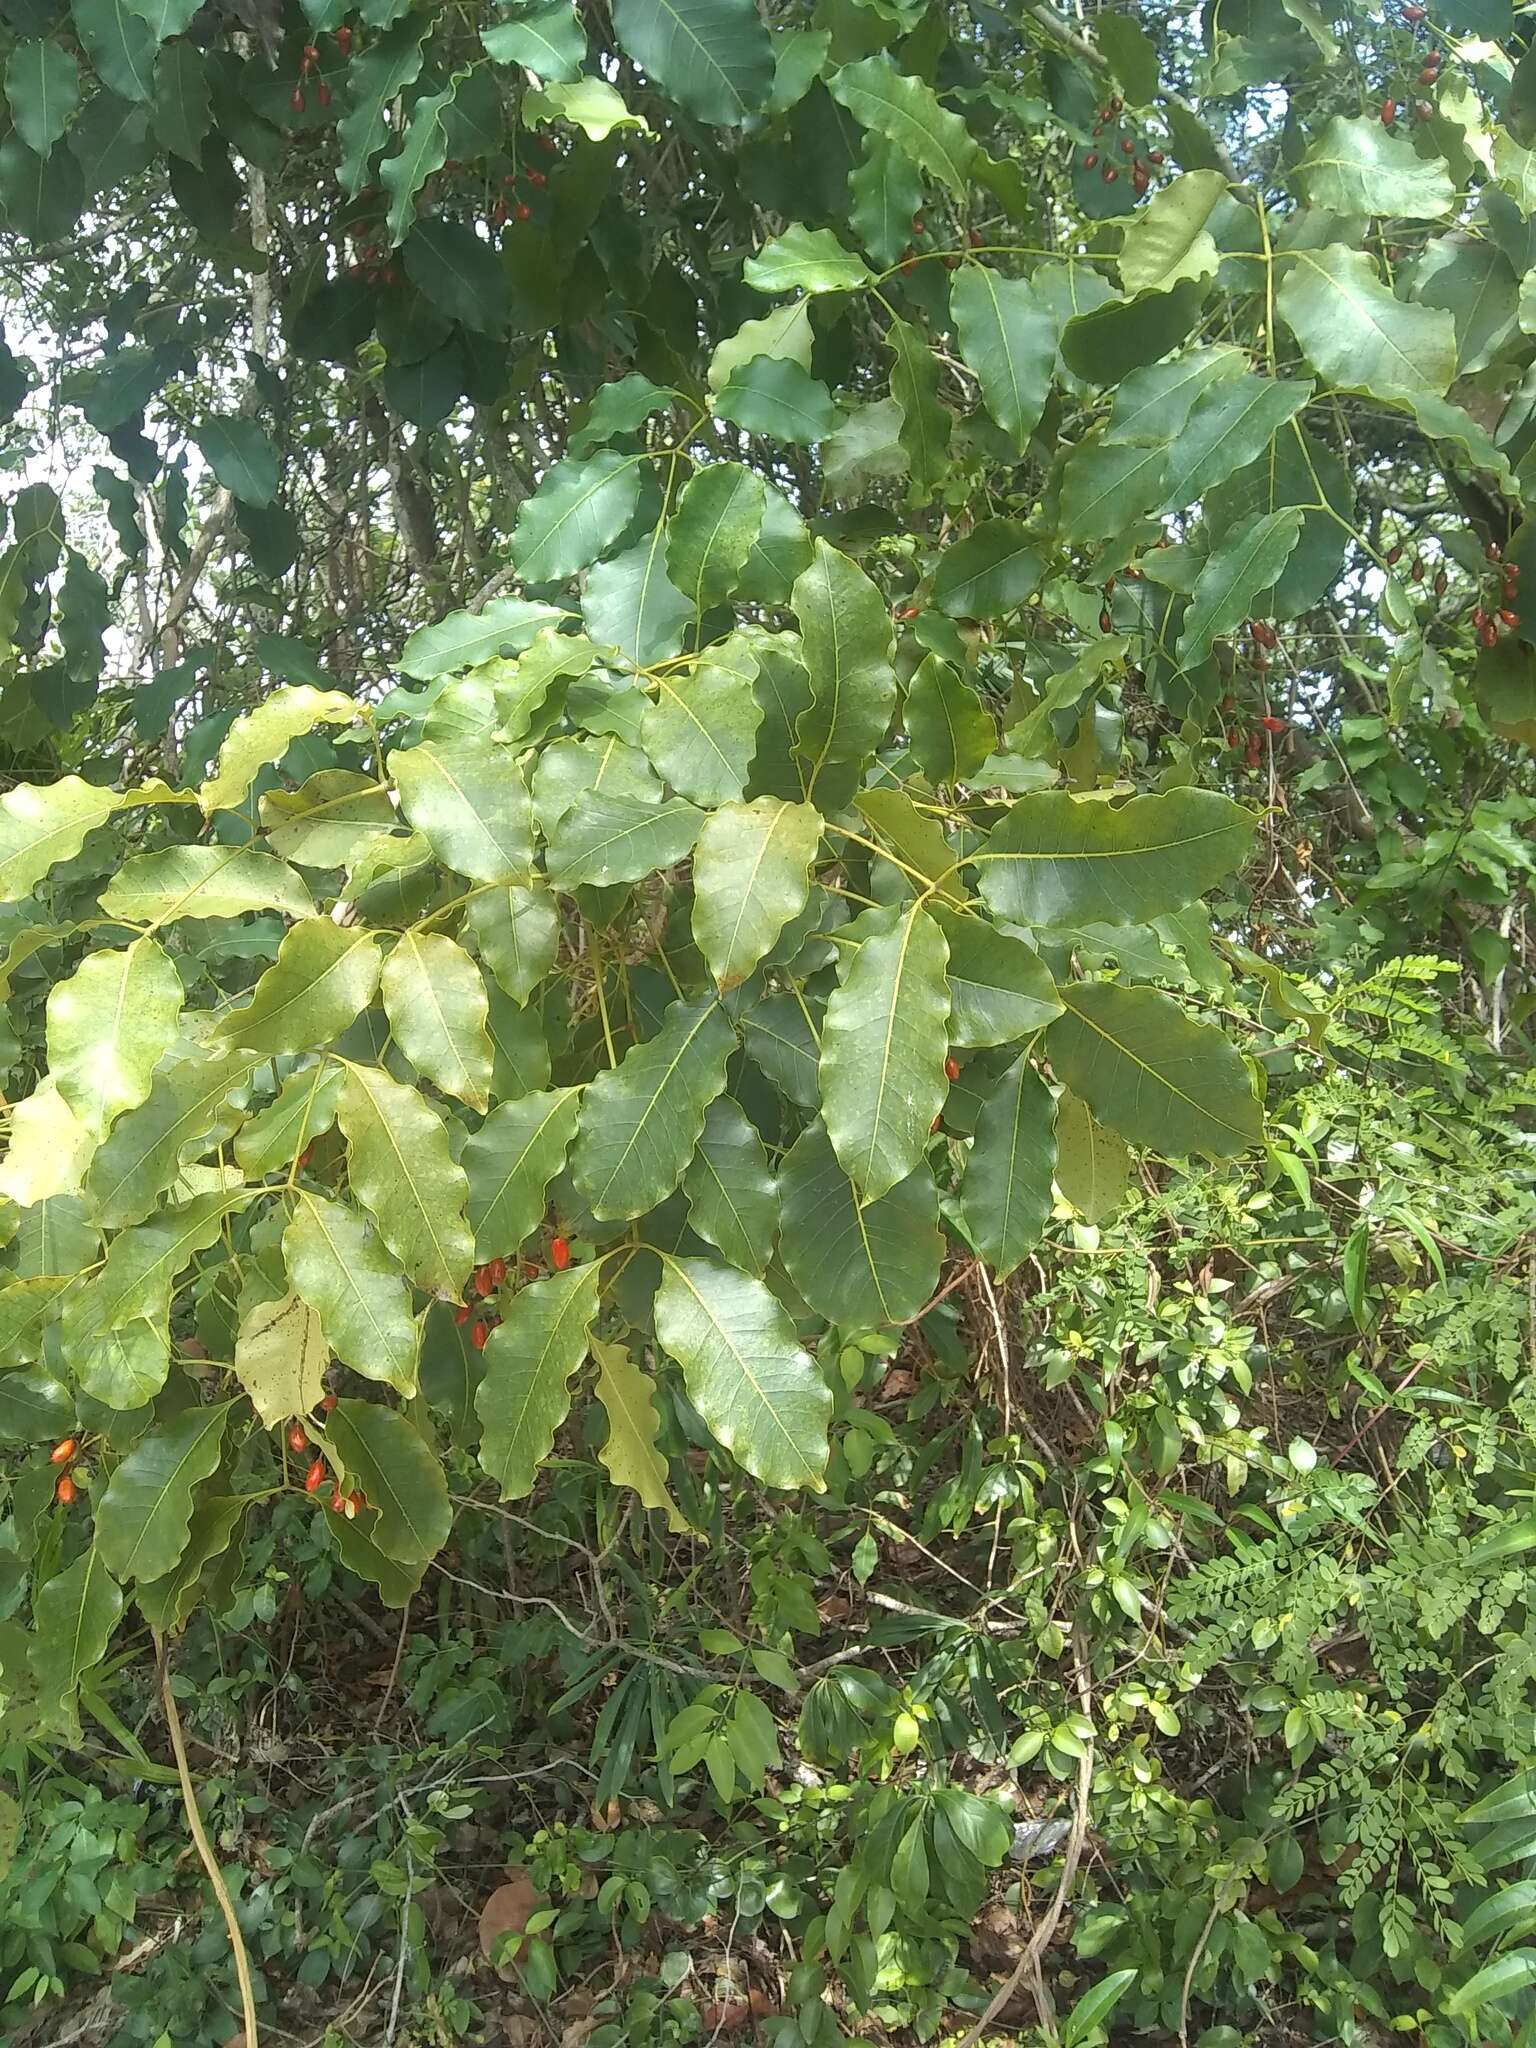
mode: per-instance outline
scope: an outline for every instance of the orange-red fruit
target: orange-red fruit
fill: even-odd
[[[342,1513],[345,1505],[345,1498],[338,1487],[334,1487],[329,1502],[330,1511],[334,1513]]]
[[[319,1490],[326,1477],[326,1465],[323,1458],[317,1457],[310,1466],[305,1474],[304,1487],[306,1492],[312,1494]]]
[[[297,1454],[309,1449],[309,1441],[302,1425],[295,1421],[290,1427],[287,1433],[287,1441],[290,1449]]]
[[[1482,607],[1476,607],[1472,614],[1472,621],[1474,628],[1480,630],[1488,621],[1488,615]]]
[[[454,1311],[454,1320],[456,1325],[461,1326],[468,1321],[472,1313],[471,1307],[467,1305],[462,1305]]]
[[[945,1065],[945,1071],[947,1079],[952,1082],[958,1079],[961,1071],[958,1061],[951,1055],[946,1058]]]
[[[1098,622],[1101,633],[1108,634],[1112,629],[1113,622],[1112,615],[1108,607],[1103,607],[1100,612]]]
[[[1090,151],[1083,157],[1083,170],[1090,171],[1097,167],[1099,162],[1099,155],[1097,151]]]
[[[1111,164],[1105,166],[1102,173],[1103,181],[1108,184],[1112,184],[1118,180],[1120,173],[1118,167]]]
[[[334,1411],[338,1403],[338,1397],[333,1393],[327,1393],[320,1404],[322,1412],[328,1414]]]
[[[305,110],[305,97],[302,88],[295,87],[290,99],[291,110],[296,114],[302,114]]]
[[[77,1489],[74,1479],[66,1472],[58,1479],[55,1490],[55,1495],[59,1504],[67,1507],[76,1499]]]
[[[1433,582],[1433,592],[1438,597],[1444,597],[1448,588],[1448,573],[1442,569],[1436,573]]]
[[[525,202],[519,202],[515,208],[515,218],[520,222],[525,222],[531,218],[531,207]]]
[[[1491,648],[1496,645],[1498,636],[1496,627],[1490,622],[1485,622],[1478,630],[1478,638],[1481,645],[1485,648]]]
[[[570,1249],[568,1241],[562,1236],[558,1235],[552,1238],[550,1244],[550,1263],[557,1270],[566,1270],[570,1263]]]
[[[350,56],[353,38],[353,30],[348,26],[344,25],[337,28],[334,34],[334,40],[338,51],[343,57]]]
[[[1380,118],[1383,125],[1390,126],[1395,119],[1397,111],[1397,104],[1394,99],[1389,97],[1382,102],[1380,109]]]
[[[303,46],[302,55],[305,65],[312,65],[318,62],[320,54],[317,47],[313,43],[308,43]]]
[[[1135,141],[1129,137],[1123,137],[1120,146],[1122,153],[1128,156],[1135,155]]]
[[[497,1257],[488,1263],[486,1270],[490,1276],[494,1287],[499,1287],[506,1281],[508,1269],[506,1258]]]
[[[330,106],[332,99],[332,92],[330,86],[322,79],[317,85],[317,101],[322,111]]]
[[[1502,607],[1498,614],[1500,621],[1506,626],[1512,628],[1518,625],[1520,616],[1518,612],[1507,607]]]
[[[546,174],[538,170],[530,170],[527,174],[529,184],[536,188],[542,188],[546,186],[547,180]]]
[[[1272,735],[1283,734],[1288,728],[1288,723],[1285,719],[1266,714],[1261,720],[1262,727],[1265,732]]]
[[[1123,109],[1123,101],[1118,95],[1110,99],[1108,103],[1108,111],[1110,115],[1118,115]]]
[[[1147,158],[1148,163],[1154,166],[1161,166],[1165,160],[1163,152],[1156,149],[1148,150]]]
[[[77,1440],[72,1437],[66,1437],[54,1446],[50,1454],[50,1461],[57,1465],[67,1464],[75,1455],[77,1448]]]
[[[1420,560],[1416,559],[1410,567],[1410,579],[1415,582],[1422,582],[1425,572],[1424,563]]]
[[[484,1348],[490,1334],[488,1324],[482,1320],[477,1320],[473,1325],[470,1333],[472,1346],[478,1351]]]
[[[489,1295],[495,1288],[495,1281],[488,1266],[484,1266],[476,1270],[472,1282],[474,1290],[481,1297]]]

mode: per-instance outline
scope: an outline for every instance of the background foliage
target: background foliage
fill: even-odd
[[[0,1265],[0,2030],[14,2042],[617,2042],[920,2040],[1515,2043],[1536,2026],[1532,1312],[1536,1302],[1528,932],[1536,669],[1521,606],[1536,367],[1536,65],[1508,0],[1390,6],[1260,0],[1166,13],[904,0],[550,0],[441,10],[386,0],[4,0],[0,156],[0,774]]]

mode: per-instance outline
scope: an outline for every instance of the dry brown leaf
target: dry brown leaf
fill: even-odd
[[[479,1940],[482,1952],[489,1959],[493,1954],[497,1941],[506,1934],[522,1935],[531,1917],[545,1904],[525,1870],[518,1868],[512,1871],[507,1882],[499,1886],[489,1895],[482,1908],[479,1919]]]

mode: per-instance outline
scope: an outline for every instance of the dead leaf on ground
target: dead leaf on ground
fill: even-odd
[[[507,1934],[523,1934],[532,1915],[545,1904],[525,1870],[519,1868],[512,1871],[507,1882],[497,1887],[486,1900],[479,1917],[479,1940],[482,1953],[488,1958],[493,1957],[498,1939]]]

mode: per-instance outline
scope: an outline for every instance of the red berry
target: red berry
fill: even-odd
[[[1404,5],[1403,12],[1404,19],[1411,25],[1416,25],[1426,18],[1426,10],[1422,5],[1414,4]]]
[[[1472,622],[1475,629],[1481,629],[1488,619],[1488,613],[1480,606],[1473,609]]]
[[[74,1479],[66,1472],[58,1479],[55,1490],[55,1496],[60,1505],[67,1507],[76,1499],[77,1489]]]
[[[1435,575],[1432,586],[1434,593],[1437,597],[1444,597],[1448,588],[1448,573],[1442,568]]]
[[[490,1334],[488,1324],[482,1320],[477,1320],[473,1325],[470,1333],[472,1346],[477,1350],[483,1350]]]
[[[328,1504],[331,1512],[339,1514],[343,1512],[345,1504],[345,1498],[338,1487],[334,1487]]]
[[[311,43],[306,43],[303,47],[302,54],[303,62],[307,65],[313,65],[318,62],[320,54],[317,47]]]
[[[531,218],[531,207],[525,202],[519,202],[514,209],[515,218],[520,222],[525,222]]]
[[[337,28],[334,34],[334,42],[339,53],[344,57],[350,56],[353,39],[353,32],[350,26],[343,25]]]
[[[1499,563],[1502,559],[1502,551],[1497,541],[1489,541],[1485,551],[1486,559],[1491,563]]]
[[[301,1453],[309,1448],[309,1440],[302,1425],[296,1421],[287,1430],[287,1442],[290,1449],[296,1454]]]
[[[1519,624],[1520,616],[1518,612],[1507,607],[1502,607],[1498,614],[1499,619],[1506,627],[1513,628]]]
[[[307,1493],[312,1494],[319,1490],[326,1478],[326,1466],[324,1458],[318,1457],[310,1465],[305,1475],[304,1488]]]
[[[1138,196],[1145,194],[1149,187],[1150,177],[1144,166],[1137,164],[1132,172],[1133,189]]]
[[[328,1414],[334,1411],[338,1404],[338,1397],[333,1393],[327,1393],[322,1400],[320,1406],[323,1413]]]
[[[961,1071],[958,1061],[952,1055],[948,1055],[945,1062],[945,1071],[947,1079],[952,1082],[958,1079]]]
[[[1385,558],[1386,563],[1390,566],[1395,565],[1401,560],[1403,549],[1400,544],[1396,544],[1387,551]]]
[[[1104,167],[1102,174],[1103,181],[1107,184],[1112,184],[1117,181],[1120,174],[1118,167],[1110,164]]]
[[[1099,165],[1099,155],[1097,151],[1089,151],[1082,160],[1082,168],[1086,171],[1091,171]]]
[[[322,111],[330,106],[332,99],[332,92],[330,86],[322,79],[317,85],[317,101]]]
[[[1108,607],[1103,607],[1099,615],[1099,630],[1106,635],[1112,630],[1113,622],[1112,614]]]
[[[508,1271],[508,1264],[505,1258],[497,1257],[490,1261],[486,1269],[491,1278],[492,1286],[498,1288],[505,1283]]]
[[[1380,118],[1383,125],[1390,126],[1395,119],[1397,111],[1397,104],[1394,99],[1389,97],[1382,102],[1380,109]]]
[[[550,1262],[553,1268],[558,1271],[568,1269],[570,1262],[570,1248],[567,1239],[557,1234],[550,1240]]]
[[[50,1454],[50,1461],[56,1465],[66,1464],[76,1455],[77,1441],[72,1437],[67,1437],[55,1445]]]
[[[1235,750],[1240,740],[1240,735],[1236,727],[1228,727],[1224,736],[1227,747]]]
[[[1416,558],[1410,569],[1410,581],[1421,582],[1425,574],[1425,566],[1422,560]]]
[[[461,1326],[468,1321],[472,1313],[472,1309],[466,1305],[461,1305],[454,1310],[454,1323]]]
[[[1478,630],[1477,636],[1480,643],[1484,648],[1491,648],[1497,644],[1497,628],[1490,622],[1485,622]]]
[[[305,97],[302,88],[296,86],[290,98],[290,107],[295,114],[302,114],[305,110]]]
[[[1154,166],[1161,166],[1165,160],[1163,151],[1152,149],[1147,152],[1147,162]]]
[[[528,183],[535,188],[544,188],[547,184],[547,175],[538,170],[530,170],[527,174]]]
[[[1108,103],[1108,113],[1113,116],[1118,115],[1123,109],[1123,101],[1118,95],[1110,99]]]
[[[1250,630],[1255,643],[1266,649],[1273,649],[1279,645],[1279,637],[1274,628],[1263,620],[1250,621]]]
[[[495,225],[502,225],[508,220],[508,208],[505,200],[498,200],[493,209],[492,220]]]
[[[495,1283],[487,1266],[477,1269],[472,1278],[472,1287],[478,1296],[483,1297],[494,1291]]]
[[[1285,719],[1266,714],[1261,720],[1262,727],[1265,732],[1272,735],[1283,734],[1288,728],[1288,723]]]
[[[1123,137],[1120,146],[1122,153],[1132,157],[1135,153],[1135,141],[1129,137]]]

